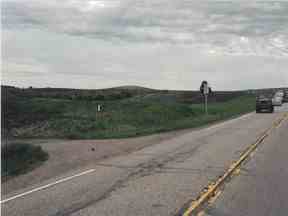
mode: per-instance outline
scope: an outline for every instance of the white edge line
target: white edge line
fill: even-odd
[[[244,119],[256,113],[254,112],[249,112],[251,113],[247,113],[239,116],[235,118],[225,120],[222,122],[216,123],[216,124],[206,128],[206,130],[216,129],[227,125],[227,124],[231,124],[235,122],[236,121]]]
[[[1,200],[0,203],[3,204],[7,202],[15,199],[18,198],[22,197],[35,192],[46,189],[46,188],[51,187],[57,184],[62,183],[64,182],[80,176],[90,173],[95,171],[95,169],[91,169],[80,173],[76,174],[72,176],[67,177],[48,184],[31,190],[17,195],[11,197],[4,200]]]

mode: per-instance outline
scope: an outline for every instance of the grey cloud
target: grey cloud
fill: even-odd
[[[4,1],[3,6],[3,21],[4,25],[25,25],[38,27],[41,25],[52,30],[63,31],[68,33],[97,34],[104,32],[118,35],[117,32],[125,33],[127,28],[136,27],[140,28],[151,27],[156,27],[163,28],[163,31],[175,31],[200,32],[208,27],[212,24],[220,26],[212,32],[223,31],[221,27],[225,26],[227,30],[234,24],[242,24],[247,33],[253,34],[255,27],[259,32],[270,33],[276,29],[280,30],[287,21],[288,3],[278,3],[277,10],[266,11],[269,5],[273,9],[273,3],[254,4],[226,2],[226,3],[209,2],[195,3],[195,1],[171,1],[167,0],[156,3],[141,0],[131,1],[127,1],[123,0],[113,7],[87,10],[82,9],[83,3],[92,2],[89,0],[83,0],[81,4],[72,4],[73,1],[65,0],[48,4],[41,0],[36,3],[31,1]],[[261,29],[267,21],[268,22],[265,31]],[[278,25],[268,25],[274,23]],[[238,33],[243,34],[240,30]],[[237,34],[237,31],[232,32]]]
[[[288,39],[288,3],[283,2],[241,3],[239,1],[225,2],[219,2],[205,1],[201,2],[191,1],[173,1],[169,0],[153,1],[136,0],[108,1],[74,0],[53,1],[34,0],[20,1],[12,0],[3,2],[3,23],[5,28],[18,28],[20,27],[41,29],[47,29],[51,31],[61,32],[74,35],[98,38],[105,40],[121,40],[131,42],[184,44],[197,47],[202,50],[209,52],[208,47],[220,54],[239,54],[243,55],[245,50],[238,50],[241,46],[232,47],[230,43],[234,43],[242,37],[246,37],[254,43],[249,48],[255,56],[257,50],[262,49],[262,55],[271,55],[284,56],[288,55],[287,50],[287,43],[284,49],[279,51],[276,46],[271,53],[271,44],[265,47],[265,44],[275,37],[280,38],[286,43]],[[89,2],[94,2],[104,4],[98,8],[88,7]],[[109,3],[106,8],[104,2]]]

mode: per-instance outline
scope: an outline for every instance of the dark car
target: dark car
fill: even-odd
[[[265,97],[261,96],[263,97],[258,97],[256,100],[256,113],[265,112],[273,113],[274,111],[274,107],[272,101],[272,99],[267,97]]]
[[[283,101],[283,103],[288,103],[288,90],[286,90],[284,94]]]

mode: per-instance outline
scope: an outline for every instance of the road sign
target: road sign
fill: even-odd
[[[208,82],[206,81],[202,81],[200,88],[201,93],[205,95],[208,95],[209,93],[209,89]]]
[[[205,113],[208,114],[208,96],[211,92],[212,94],[212,91],[211,86],[210,88],[207,81],[202,81],[200,88],[201,93],[204,95],[205,101]]]

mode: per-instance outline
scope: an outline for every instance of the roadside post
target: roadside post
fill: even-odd
[[[208,97],[209,93],[213,92],[212,91],[210,87],[209,86],[207,81],[202,81],[200,88],[200,92],[204,95],[204,99],[205,103],[204,101],[205,107],[205,114],[208,115]]]
[[[97,112],[100,112],[102,109],[102,105],[101,104],[97,104]]]

